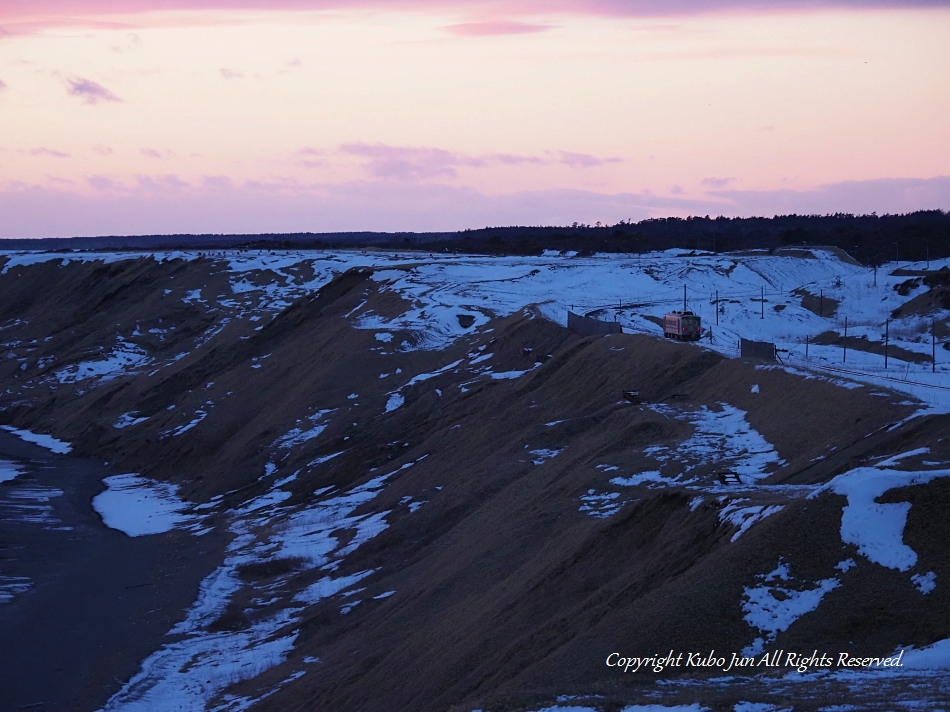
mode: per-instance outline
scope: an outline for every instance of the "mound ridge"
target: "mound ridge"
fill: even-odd
[[[540,306],[496,316],[472,303],[457,311],[456,335],[441,348],[417,348],[439,335],[399,323],[400,314],[433,308],[395,291],[390,276],[372,265],[338,270],[328,279],[314,280],[315,268],[245,274],[239,287],[217,259],[141,259],[104,264],[83,261],[19,266],[0,273],[0,321],[9,356],[0,362],[0,419],[70,441],[76,455],[109,461],[109,468],[175,484],[202,523],[222,538],[216,572],[229,586],[202,616],[175,609],[194,645],[241,641],[237,659],[252,669],[194,683],[204,710],[241,702],[250,710],[517,710],[567,695],[602,694],[619,703],[640,701],[656,680],[712,676],[716,671],[623,674],[603,663],[609,654],[821,648],[884,656],[901,646],[925,647],[947,637],[949,561],[940,543],[948,539],[946,477],[888,490],[878,502],[909,505],[901,540],[917,559],[904,569],[880,564],[842,538],[842,516],[850,498],[827,484],[862,467],[927,471],[950,459],[948,418],[879,387],[848,385],[639,334],[582,337],[544,317]],[[820,604],[771,629],[750,623],[751,591],[766,588],[781,599],[821,589]],[[160,667],[145,660],[139,687],[85,692],[84,709],[118,710],[163,688]],[[86,376],[77,368],[122,351],[126,365]],[[300,287],[288,297],[266,291],[280,280]],[[187,669],[167,678],[191,690]],[[932,577],[938,585],[926,593],[916,577]],[[262,651],[282,641],[282,652],[265,660]],[[722,484],[726,472],[738,472],[740,485]],[[173,644],[156,637],[156,652]],[[0,615],[16,614],[15,599]],[[639,404],[622,396],[638,390]]]

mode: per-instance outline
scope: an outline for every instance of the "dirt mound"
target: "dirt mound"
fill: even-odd
[[[603,663],[611,652],[648,655],[676,650],[838,647],[872,655],[934,642],[948,602],[943,588],[925,596],[911,577],[950,574],[937,543],[947,538],[945,479],[888,492],[887,501],[910,503],[904,541],[916,552],[917,564],[900,570],[867,560],[840,533],[845,496],[816,488],[837,476],[922,447],[947,460],[946,415],[912,418],[917,406],[878,388],[853,387],[725,357],[698,347],[636,335],[581,337],[527,309],[505,317],[454,324],[465,333],[440,350],[419,350],[424,337],[395,318],[412,306],[369,269],[352,270],[269,311],[261,307],[267,278],[246,275],[239,289],[213,260],[157,262],[147,260],[19,267],[0,275],[0,324],[11,356],[0,362],[2,419],[69,439],[81,454],[109,459],[113,467],[180,484],[183,497],[215,508],[209,524],[223,527],[241,511],[265,512],[241,536],[259,538],[261,551],[273,551],[288,522],[342,492],[378,494],[357,499],[350,527],[332,531],[339,556],[328,569],[310,566],[301,554],[244,559],[234,571],[241,587],[211,626],[217,632],[246,630],[265,616],[262,590],[293,614],[294,646],[284,662],[226,689],[257,699],[254,710],[432,710],[517,707],[531,700],[602,691],[632,701],[657,675],[623,675]],[[778,597],[823,590],[822,605],[781,629],[758,628],[748,620],[752,589],[770,588]],[[298,596],[329,576],[360,581],[312,603]],[[121,353],[129,362],[107,376],[85,374],[76,368]],[[740,484],[722,485],[722,472],[735,472]],[[633,404],[622,393],[633,390],[641,395]]]

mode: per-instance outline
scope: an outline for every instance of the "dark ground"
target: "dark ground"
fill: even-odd
[[[0,512],[14,490],[28,486],[52,487],[64,493],[50,500],[59,528],[0,517],[0,575],[30,577],[34,586],[0,608],[0,711],[83,712],[100,708],[122,683],[137,672],[139,661],[161,646],[164,635],[196,598],[199,581],[216,565],[222,539],[213,533],[199,538],[180,532],[133,538],[104,526],[91,505],[91,498],[103,489],[100,479],[114,473],[100,463],[52,453],[0,430],[0,458],[19,462],[28,470],[13,481],[0,484]]]

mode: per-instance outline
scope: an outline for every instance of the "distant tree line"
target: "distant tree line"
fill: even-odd
[[[712,252],[822,245],[839,247],[863,264],[875,265],[890,261],[920,261],[950,257],[950,214],[939,209],[900,215],[786,215],[769,218],[735,218],[721,217],[654,218],[637,222],[623,221],[614,225],[591,226],[575,223],[569,227],[555,228],[506,227],[461,232],[463,251],[538,255],[543,250],[577,251],[580,255],[598,252],[646,252],[676,248]],[[458,247],[457,238],[427,245],[453,249]]]
[[[844,213],[829,215],[786,215],[771,217],[734,218],[722,217],[652,218],[637,222],[621,221],[615,225],[574,223],[569,226],[524,226],[490,227],[455,232],[397,233],[369,232],[191,235],[185,234],[0,240],[0,249],[69,249],[92,250],[131,249],[287,249],[368,247],[491,254],[540,255],[544,250],[575,251],[581,255],[596,253],[638,253],[677,248],[708,252],[727,252],[740,250],[822,245],[839,247],[867,266],[892,261],[921,261],[950,257],[950,213],[939,209],[896,215],[856,215]]]

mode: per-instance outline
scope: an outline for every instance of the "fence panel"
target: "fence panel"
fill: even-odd
[[[772,342],[760,342],[741,339],[740,344],[740,353],[743,358],[754,358],[771,361],[776,361],[776,345]]]
[[[609,322],[582,316],[568,310],[567,326],[570,330],[582,335],[603,335],[621,333],[622,329],[619,322]]]

